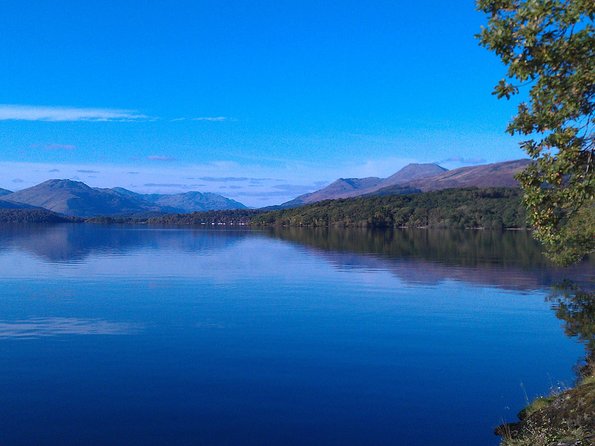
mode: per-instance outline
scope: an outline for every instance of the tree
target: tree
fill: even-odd
[[[529,136],[520,145],[534,161],[518,178],[524,191],[524,201],[536,238],[543,243],[549,256],[558,263],[569,264],[577,261],[595,250],[595,179],[594,175],[595,49],[594,25],[595,0],[477,0],[477,9],[487,15],[488,23],[477,36],[481,45],[495,53],[507,67],[506,78],[497,83],[493,94],[508,99],[528,89],[528,99],[520,102],[516,115],[508,125],[507,133]]]

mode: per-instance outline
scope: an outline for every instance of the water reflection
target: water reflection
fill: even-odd
[[[0,340],[9,338],[14,339],[27,339],[52,336],[75,335],[121,335],[138,333],[142,327],[138,324],[132,323],[117,322],[95,319],[85,319],[70,317],[48,317],[44,318],[31,318],[22,320],[8,321],[0,321]]]
[[[592,282],[587,289],[586,285],[582,287],[571,281],[566,280],[560,284],[553,287],[552,292],[548,298],[552,305],[557,317],[564,322],[564,330],[567,336],[574,337],[584,344],[587,350],[587,356],[591,361],[595,361],[595,293],[593,289],[595,286]]]
[[[479,285],[485,285],[517,290],[528,290],[548,287],[571,276],[578,283],[588,283],[594,281],[592,262],[586,261],[579,265],[565,269],[557,268],[542,255],[540,248],[528,232],[520,231],[406,230],[385,230],[347,229],[343,230],[299,228],[277,228],[270,231],[271,236],[307,247],[309,251],[319,255],[340,268],[384,269],[390,271],[406,283],[435,285],[446,280],[456,280]]]
[[[129,226],[108,226],[84,224],[0,226],[0,253],[28,252],[48,263],[87,263],[90,258],[103,262],[107,271],[115,265],[114,256],[126,256],[126,270],[134,274],[182,276],[204,273],[216,259],[208,259],[204,256],[228,250],[227,256],[218,255],[217,259],[232,267],[239,262],[251,262],[254,267],[241,269],[258,275],[258,267],[273,267],[270,262],[276,262],[279,273],[290,266],[281,264],[275,257],[292,256],[291,249],[272,254],[273,246],[269,243],[267,252],[255,251],[251,240],[264,237],[272,241],[282,241],[286,248],[304,249],[338,269],[357,270],[381,270],[389,272],[407,284],[435,285],[448,280],[515,290],[543,289],[570,277],[579,284],[593,282],[593,263],[587,262],[569,269],[557,269],[542,256],[539,246],[527,232],[468,231],[458,230],[390,230],[286,228],[257,231],[245,230],[185,229]],[[160,263],[151,258],[151,252],[159,252]],[[189,255],[187,261],[182,259],[183,254]],[[138,257],[129,255],[143,251]]]
[[[152,248],[156,250],[174,250],[182,252],[203,252],[222,249],[232,245],[247,235],[247,231],[185,230],[150,228],[139,226],[122,227],[87,224],[61,224],[57,225],[10,225],[0,226],[0,252],[13,248],[31,253],[47,261],[54,262],[79,262],[96,253],[125,254],[141,248]]]
[[[245,231],[80,225],[0,227],[0,407],[10,408],[0,414],[0,444],[114,444],[126,437],[129,444],[150,444],[155,438],[174,444],[297,444],[306,437],[310,444],[390,444],[396,438],[408,445],[451,444],[496,444],[492,428],[525,404],[518,383],[524,383],[530,398],[546,390],[551,381],[571,379],[570,366],[582,353],[581,346],[562,335],[559,324],[544,301],[546,287],[564,274],[547,263],[528,234],[466,231],[331,231],[300,229]],[[589,304],[565,298],[552,301],[572,332],[585,339],[592,335],[592,319],[584,319],[583,310]],[[572,273],[587,279],[594,269],[586,263]],[[442,286],[415,286],[449,281]],[[533,293],[511,291],[540,289]]]

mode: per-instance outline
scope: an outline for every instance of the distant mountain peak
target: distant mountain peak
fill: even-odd
[[[448,170],[434,163],[410,163],[392,175],[382,181],[382,187],[390,186],[400,184],[404,184],[410,181],[421,178],[425,178],[441,174]]]
[[[348,198],[367,195],[375,195],[400,194],[451,188],[474,187],[518,187],[518,183],[515,178],[515,174],[523,169],[531,162],[526,159],[497,163],[465,167],[449,171],[435,163],[410,163],[386,179],[374,178],[340,178],[324,188],[311,193],[302,195],[279,206],[282,207],[294,207],[329,199]]]
[[[74,186],[79,187],[91,189],[88,185],[82,182],[68,179],[50,179],[43,182],[38,185],[39,186],[44,185],[48,186],[59,187],[70,187]]]
[[[119,187],[108,189],[91,187],[82,182],[66,179],[51,179],[32,187],[4,195],[1,198],[7,202],[24,204],[47,209],[62,214],[81,217],[148,214],[163,213],[180,213],[198,211],[232,209],[244,209],[245,205],[213,193],[205,194],[198,192],[192,192],[168,195],[164,194],[153,194],[149,195],[141,194]]]
[[[425,192],[426,191],[454,188],[473,187],[518,187],[518,183],[515,178],[515,174],[521,171],[532,162],[528,159],[515,160],[495,163],[463,167],[447,171],[431,177],[411,180],[410,185],[418,188]]]

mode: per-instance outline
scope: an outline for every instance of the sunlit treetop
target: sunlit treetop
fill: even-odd
[[[595,178],[594,174],[595,50],[594,20],[595,16],[595,2],[591,0],[477,0],[477,8],[487,15],[488,22],[478,36],[481,45],[494,52],[507,67],[506,77],[495,86],[494,93],[499,98],[510,98],[524,90],[528,90],[528,99],[518,105],[517,113],[508,125],[507,132],[529,136],[520,146],[536,161],[520,175],[519,179],[524,190],[529,219],[535,230],[536,237],[543,242],[551,258],[562,264],[574,263],[595,250]]]

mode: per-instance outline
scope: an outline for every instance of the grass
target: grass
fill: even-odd
[[[565,425],[557,425],[554,427],[547,424],[538,424],[528,423],[524,428],[524,434],[519,437],[505,436],[502,441],[501,446],[563,446],[592,446],[594,438],[580,426],[576,427]]]
[[[547,397],[539,397],[519,413],[520,422],[502,425],[498,431],[502,436],[501,446],[593,446],[595,442],[595,368],[592,363],[586,366],[584,370],[589,371],[582,378],[576,387]]]

